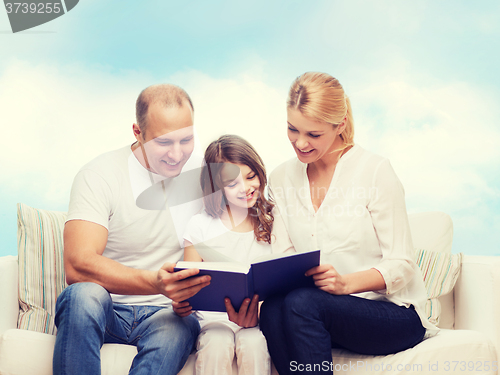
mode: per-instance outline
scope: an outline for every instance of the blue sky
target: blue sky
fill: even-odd
[[[135,99],[142,88],[157,82],[173,82],[185,88],[193,98],[196,112],[195,122],[202,146],[224,133],[236,133],[248,139],[263,157],[269,171],[293,155],[285,133],[285,98],[292,79],[306,71],[325,71],[338,78],[351,98],[356,126],[355,141],[367,149],[389,158],[405,187],[408,212],[443,211],[451,215],[455,229],[453,252],[500,256],[500,61],[500,4],[496,1],[332,1],[192,1],[188,2],[154,1],[81,0],[71,12],[49,23],[12,35],[6,12],[0,10],[0,119],[2,126],[0,205],[0,255],[16,254],[16,202],[40,208],[66,211],[72,179],[81,166],[100,153],[131,143]]]

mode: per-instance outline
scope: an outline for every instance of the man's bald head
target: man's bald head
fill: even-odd
[[[166,108],[173,108],[171,107],[179,108],[188,103],[194,113],[194,109],[190,96],[181,88],[171,84],[156,84],[148,87],[141,92],[136,102],[136,116],[137,124],[145,137],[147,126],[147,116],[149,107],[153,105],[158,104]]]

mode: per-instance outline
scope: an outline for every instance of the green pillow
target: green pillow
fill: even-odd
[[[416,250],[416,263],[419,267],[422,273],[428,296],[426,304],[426,311],[429,321],[436,325],[439,323],[439,318],[441,311],[441,306],[438,298],[451,292],[452,291],[460,273],[463,255],[462,253],[456,254],[451,254],[443,252],[438,252],[420,249]]]
[[[66,213],[53,211],[39,210],[21,203],[17,205],[18,223],[18,254],[19,276],[19,300],[20,310],[18,322],[18,328],[51,334],[56,334],[56,329],[54,321],[56,299],[66,286],[63,259],[63,230],[66,218]]]

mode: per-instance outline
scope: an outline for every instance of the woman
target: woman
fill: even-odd
[[[339,81],[327,74],[308,72],[297,78],[291,86],[287,103],[288,125],[288,137],[298,157],[281,165],[270,176],[269,189],[276,203],[274,234],[277,240],[273,251],[285,251],[292,248],[299,252],[321,249],[321,265],[308,271],[315,281],[316,288],[298,289],[285,296],[275,296],[265,301],[261,310],[261,328],[267,340],[271,356],[280,374],[301,373],[301,368],[308,374],[331,374],[331,348],[343,348],[363,354],[383,355],[404,350],[417,344],[427,335],[433,335],[437,330],[426,318],[424,307],[426,293],[413,258],[413,248],[404,199],[404,191],[388,160],[368,152],[353,142],[354,127],[350,103]]]

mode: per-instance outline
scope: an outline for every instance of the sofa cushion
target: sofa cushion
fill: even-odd
[[[463,255],[462,253],[452,255],[444,252],[431,251],[422,249],[416,251],[416,263],[421,270],[428,296],[426,304],[426,312],[429,319],[433,324],[438,324],[441,312],[441,306],[438,298],[451,292],[458,278],[460,272]]]
[[[335,349],[331,351],[335,375],[344,374],[381,374],[402,375],[415,374],[456,375],[471,374],[496,375],[498,366],[496,349],[494,345],[483,333],[465,330],[441,330],[438,335],[425,340],[414,347],[398,353],[386,356],[373,356],[357,354],[346,350]]]
[[[63,231],[66,213],[36,209],[21,203],[17,205],[18,221],[18,228],[19,300],[20,309],[18,323],[19,328],[45,333],[55,334],[56,328],[54,323],[55,305],[57,297],[66,286],[63,262]]]
[[[413,213],[408,215],[411,232],[414,247],[418,252],[418,249],[424,249],[428,251],[433,251],[451,254],[453,235],[453,223],[450,216],[443,212],[423,212],[421,213]],[[453,294],[442,295],[439,299],[439,305],[440,313],[438,318],[434,317],[439,327],[451,329],[454,327],[454,309]],[[432,311],[436,312],[438,308],[435,305]]]
[[[18,288],[18,266],[17,257],[13,256],[0,257],[0,335],[8,329],[16,328],[19,314],[18,293],[17,286]]]
[[[408,216],[411,232],[414,248],[440,252],[451,253],[453,234],[453,223],[450,216],[443,212],[424,212],[409,214]]]
[[[25,330],[13,329],[5,332],[0,338],[0,374],[23,375],[52,375],[53,371],[52,360],[56,336],[45,334]],[[134,357],[138,352],[135,346],[112,344],[105,344],[101,350],[102,363],[101,367],[103,375],[123,375],[128,374],[130,366]]]
[[[53,375],[52,359],[56,337],[52,335],[17,329],[10,329],[0,336],[0,374],[11,375]],[[137,349],[135,346],[116,344],[104,344],[101,350],[101,375],[125,375],[129,373],[129,369],[134,357],[137,353]],[[179,375],[194,375],[195,354],[191,354]],[[233,375],[237,375],[237,369],[236,360],[233,363]],[[277,375],[276,371],[273,367],[273,375]]]
[[[436,336],[425,340],[414,347],[402,352],[386,356],[372,356],[357,354],[346,350],[336,349],[332,350],[332,357],[335,374],[365,374],[384,373],[398,375],[405,375],[410,373],[429,374],[455,374],[476,373],[486,375],[496,375],[498,371],[493,371],[493,362],[497,360],[495,347],[483,333],[472,331],[463,331],[443,330]],[[55,342],[55,336],[22,330],[12,329],[5,332],[0,338],[0,374],[19,375],[52,375],[52,355]],[[101,365],[102,375],[126,375],[133,358],[137,352],[134,346],[111,344],[105,344],[101,350]],[[195,355],[192,354],[179,375],[189,375],[194,374],[194,365]],[[233,374],[237,374],[236,363],[233,362]],[[475,371],[468,371],[468,367],[473,366]],[[272,374],[277,375],[276,371],[273,366]],[[462,370],[464,365],[467,371]]]

